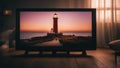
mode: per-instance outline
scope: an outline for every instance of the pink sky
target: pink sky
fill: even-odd
[[[75,31],[80,32],[91,32],[92,30],[92,17],[91,12],[52,12],[54,11],[48,12],[41,12],[36,11],[32,12],[21,12],[20,15],[20,30],[23,31],[30,31],[45,32],[50,32],[50,29],[53,28],[53,17],[54,13],[57,13],[58,15],[58,32],[64,32],[68,31],[73,32]]]

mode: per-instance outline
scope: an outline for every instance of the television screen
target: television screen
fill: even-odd
[[[74,48],[78,48],[78,46],[81,50],[83,48],[86,49],[95,49],[96,47],[96,41],[95,36],[96,38],[95,31],[96,31],[95,26],[95,20],[96,22],[95,13],[95,9],[33,9],[19,9],[17,12],[17,39],[18,45],[17,43],[18,49],[21,48],[21,49],[27,46],[36,47],[59,47]]]

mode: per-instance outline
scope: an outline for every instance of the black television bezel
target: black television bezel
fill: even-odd
[[[90,8],[17,8],[16,11],[16,50],[36,50],[38,49],[34,49],[28,48],[23,46],[22,48],[22,45],[20,43],[20,12],[25,11],[46,11],[44,12],[48,11],[46,12],[51,11],[62,11],[62,12],[66,11],[70,12],[73,11],[77,11],[77,12],[81,11],[88,12],[88,11],[92,12],[92,43],[93,43],[91,47],[87,48],[89,47],[80,48],[81,50],[85,49],[83,50],[96,50],[96,45],[97,47],[96,42],[96,9]],[[73,50],[75,51],[79,49],[77,47],[76,46]],[[68,49],[68,50],[72,50],[70,46]],[[54,48],[53,46],[52,49],[51,47],[50,49],[52,50],[53,47],[53,50]],[[48,49],[49,50],[49,48],[49,47],[45,47]],[[44,50],[44,48],[40,48],[43,50]],[[59,50],[59,47],[56,48]],[[64,51],[66,48],[63,48]]]

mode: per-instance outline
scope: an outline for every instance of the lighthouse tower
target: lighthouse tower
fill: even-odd
[[[53,31],[56,35],[58,32],[58,17],[56,13],[55,13],[53,17]]]
[[[53,17],[53,28],[51,28],[51,32],[46,34],[48,35],[46,36],[51,37],[56,37],[63,36],[63,34],[62,33],[58,33],[58,17],[56,13],[55,13]]]

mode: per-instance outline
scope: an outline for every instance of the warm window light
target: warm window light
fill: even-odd
[[[11,15],[12,14],[12,10],[4,10],[3,14],[4,12],[4,15]]]
[[[92,5],[91,4],[92,8],[105,8],[103,7],[107,8],[111,8],[111,4],[112,6],[111,2],[112,4],[111,0],[93,0],[91,1]]]
[[[112,2],[111,1],[113,0],[105,0],[106,2],[105,1],[106,5],[106,8],[111,8],[112,6]]]
[[[112,2],[111,1],[113,0],[92,0],[91,2],[91,6],[92,8],[96,8],[97,10],[97,15],[98,17],[100,22],[110,22],[110,21],[112,18],[111,19],[112,7]],[[98,20],[98,19],[97,18],[97,20]],[[104,21],[104,20],[105,20],[106,21]]]

